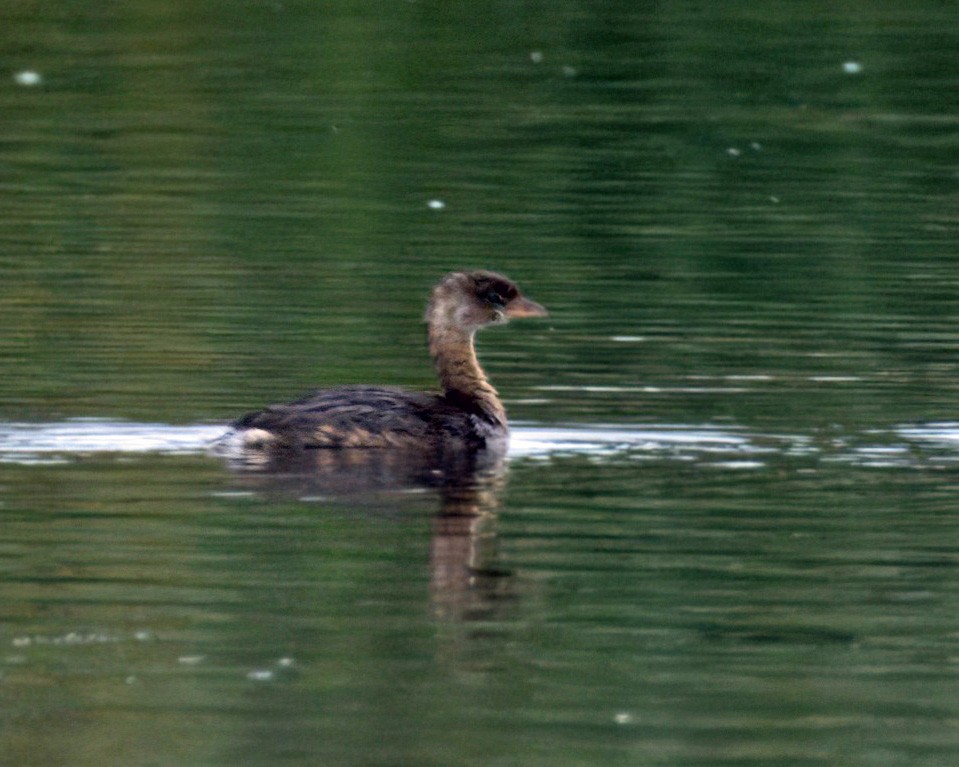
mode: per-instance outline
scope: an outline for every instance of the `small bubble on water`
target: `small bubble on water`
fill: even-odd
[[[27,87],[37,86],[37,85],[41,84],[43,79],[40,73],[32,70],[24,70],[14,74],[14,81],[19,85]]]
[[[427,206],[433,210],[441,210],[445,208],[445,201],[438,199],[432,199],[427,202]]]
[[[247,673],[247,679],[254,681],[269,681],[273,680],[275,675],[273,671],[265,669],[255,669]]]
[[[180,656],[177,661],[182,665],[198,665],[205,660],[206,656],[202,655],[191,655],[187,656]]]
[[[627,712],[617,712],[614,717],[614,723],[621,725],[631,724],[634,720],[633,715]]]
[[[850,60],[843,63],[842,67],[844,72],[847,74],[858,74],[862,72],[862,66],[860,62]]]
[[[290,668],[294,666],[295,662],[293,658],[288,657],[284,657],[277,660],[277,666],[283,668]]]
[[[535,50],[530,52],[529,57],[531,61],[535,64],[543,63],[542,62],[544,58],[542,51]]]
[[[741,154],[741,149],[734,147],[730,147],[725,150],[727,154],[732,157],[739,157]]]

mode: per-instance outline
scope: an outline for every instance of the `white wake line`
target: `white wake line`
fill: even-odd
[[[108,452],[127,452],[196,453],[206,451],[208,444],[226,430],[222,425],[201,425],[177,426],[155,423],[139,423],[90,419],[79,419],[65,422],[40,424],[16,423],[0,424],[0,460],[14,458],[18,455],[80,454]]]
[[[734,427],[723,429],[699,425],[657,425],[640,428],[625,428],[613,425],[588,425],[553,427],[520,424],[513,427],[509,454],[511,458],[541,458],[573,454],[594,456],[633,455],[725,458],[731,461],[755,459],[769,454],[804,455],[823,452],[812,437],[798,435],[752,434]],[[61,462],[80,455],[114,453],[202,454],[209,451],[212,442],[226,432],[226,426],[219,424],[174,425],[158,423],[141,423],[95,419],[78,419],[52,423],[0,423],[0,463],[38,463]],[[876,444],[850,449],[852,455],[897,451],[905,452],[908,446],[959,453],[959,424],[950,422],[896,426],[859,435]]]
[[[93,419],[80,419],[63,422],[39,424],[21,423],[0,423],[0,461],[13,462],[31,457],[80,455],[94,453],[203,453],[210,449],[211,443],[227,431],[224,425],[173,425],[158,423],[139,423]],[[613,426],[541,427],[522,425],[513,427],[510,444],[510,457],[542,456],[557,453],[581,453],[604,454],[636,450],[658,451],[667,450],[709,451],[740,453],[758,451],[744,435],[704,427],[675,425],[637,429],[624,429]]]
[[[912,442],[940,445],[944,447],[959,447],[959,422],[932,422],[933,423],[897,427],[896,433],[903,438]]]
[[[608,454],[619,452],[641,451],[660,452],[665,450],[699,452],[744,453],[753,454],[766,451],[754,445],[746,435],[702,426],[669,425],[635,429],[626,429],[610,426],[566,427],[555,428],[549,427],[517,426],[512,429],[509,453],[511,457],[521,457],[568,453]]]

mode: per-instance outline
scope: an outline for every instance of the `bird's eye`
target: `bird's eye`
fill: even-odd
[[[491,304],[495,306],[505,306],[505,300],[498,292],[494,291],[490,291],[486,296],[486,300]]]

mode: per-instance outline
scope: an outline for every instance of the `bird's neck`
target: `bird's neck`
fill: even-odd
[[[429,323],[429,349],[446,398],[458,406],[474,411],[476,415],[495,426],[506,428],[507,422],[505,410],[494,387],[490,384],[476,357],[474,346],[474,333],[441,323]]]

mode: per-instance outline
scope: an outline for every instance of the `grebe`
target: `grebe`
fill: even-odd
[[[438,450],[473,450],[505,444],[508,435],[507,416],[503,405],[479,364],[474,349],[474,334],[481,328],[517,318],[548,316],[545,307],[523,296],[517,286],[505,276],[489,271],[448,273],[433,289],[424,315],[428,328],[428,345],[442,388],[442,394],[420,393],[392,387],[364,386],[345,386],[317,391],[295,402],[271,406],[236,420],[229,436],[239,437],[243,449],[396,448]]]

